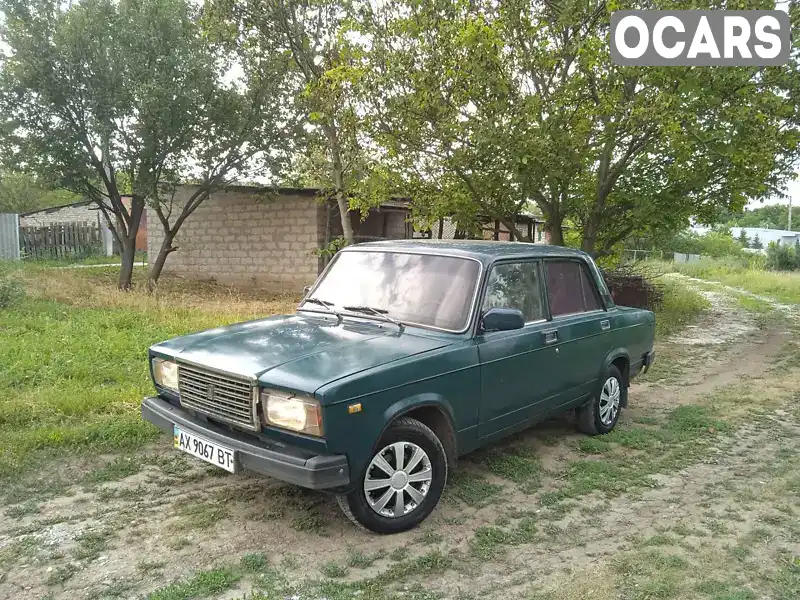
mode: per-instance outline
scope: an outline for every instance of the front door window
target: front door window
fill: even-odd
[[[545,318],[538,263],[532,262],[521,262],[519,263],[505,263],[494,266],[489,277],[486,294],[482,310],[484,312],[491,308],[511,308],[520,310],[524,316],[525,322],[532,322],[541,320]]]

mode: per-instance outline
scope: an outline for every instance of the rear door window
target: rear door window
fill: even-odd
[[[548,298],[551,315],[556,316],[599,310],[603,308],[598,292],[585,264],[581,262],[572,260],[554,260],[545,262]]]

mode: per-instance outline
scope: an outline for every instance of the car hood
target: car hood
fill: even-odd
[[[447,345],[447,340],[415,334],[405,330],[401,332],[393,325],[348,319],[338,323],[333,319],[301,315],[285,315],[218,328],[176,338],[151,347],[152,353],[165,355],[200,366],[259,380],[261,384],[312,394],[323,385],[373,367]]]

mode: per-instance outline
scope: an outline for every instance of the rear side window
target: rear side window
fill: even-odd
[[[585,264],[578,261],[555,260],[545,262],[549,305],[552,316],[579,313],[602,309],[602,305],[595,285]]]
[[[484,312],[491,308],[513,308],[521,311],[526,322],[538,321],[545,318],[538,264],[533,262],[522,262],[520,263],[506,263],[494,266],[490,274],[484,303],[482,308]]]

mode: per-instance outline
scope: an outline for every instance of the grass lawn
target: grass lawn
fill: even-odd
[[[115,290],[116,272],[115,268],[63,270],[25,264],[15,268],[11,276],[25,284],[26,298],[0,313],[0,328],[4,341],[0,348],[0,429],[0,476],[13,474],[33,463],[36,458],[59,451],[101,451],[139,445],[157,436],[157,430],[140,419],[139,408],[142,397],[151,391],[145,352],[151,344],[176,336],[229,323],[281,313],[293,313],[298,298],[268,294],[254,290],[243,291],[213,284],[165,278],[156,295],[147,295],[141,280],[134,291],[126,293]],[[668,335],[693,320],[706,305],[702,297],[676,283],[669,282],[663,307],[658,314],[658,335]]]
[[[78,258],[72,257],[66,257],[62,259],[29,259],[25,262],[35,266],[44,267],[53,267],[83,265],[87,266],[113,264],[120,264],[122,258],[118,255],[108,256],[97,254],[93,254],[88,256]],[[147,264],[147,252],[136,251],[134,262],[136,266]]]
[[[697,263],[685,264],[664,263],[664,267],[689,276],[707,280],[716,281],[732,286],[741,288],[749,292],[774,298],[782,303],[800,304],[800,272],[779,272],[748,268],[743,265],[726,261],[706,259]]]
[[[166,279],[155,296],[150,296],[140,287],[128,294],[115,290],[116,269],[55,270],[32,264],[16,268],[10,277],[23,281],[27,296],[9,309],[0,310],[0,398],[0,476],[13,474],[43,451],[96,449],[100,450],[137,445],[154,437],[157,430],[141,420],[138,410],[142,397],[152,391],[147,372],[146,349],[154,343],[175,336],[228,323],[294,310],[296,298],[238,291],[222,286]]]

